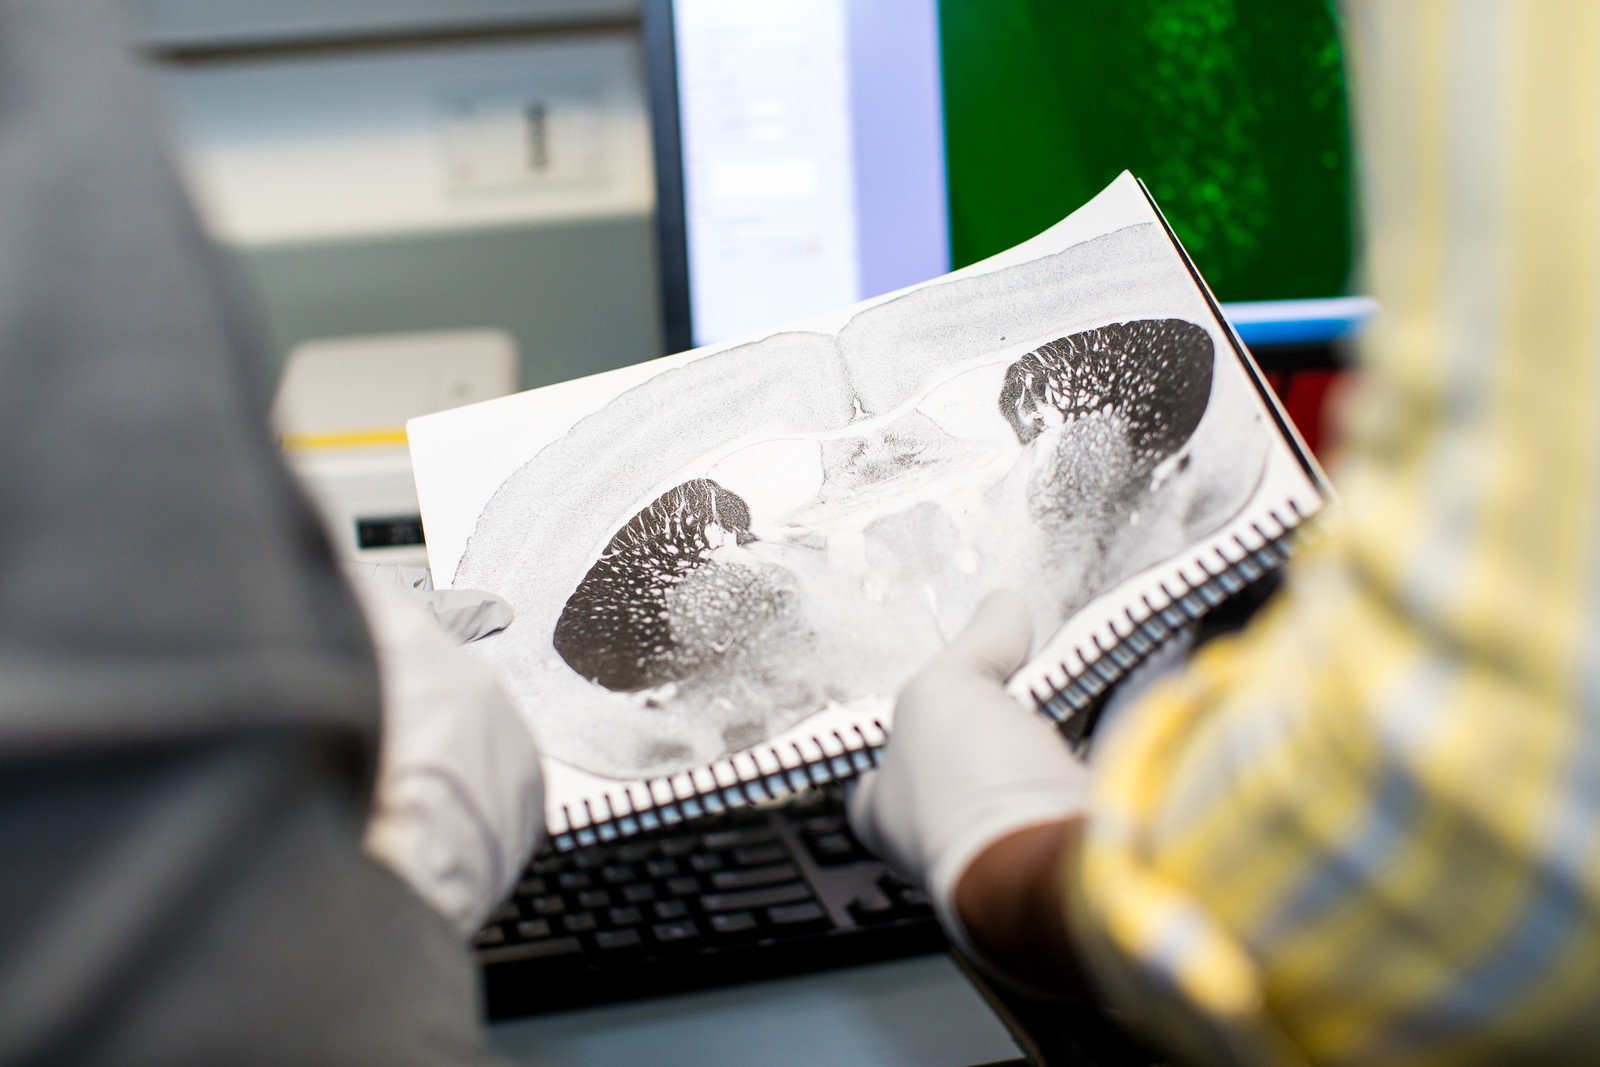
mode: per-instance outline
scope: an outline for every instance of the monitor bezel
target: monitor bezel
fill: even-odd
[[[684,172],[675,39],[673,0],[641,0],[640,12],[646,86],[653,143],[656,195],[656,236],[663,337],[668,352],[686,351],[694,347],[693,336]]]

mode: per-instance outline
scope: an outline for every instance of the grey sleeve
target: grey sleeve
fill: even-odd
[[[112,0],[0,0],[0,991],[0,1063],[468,1063],[485,1056],[467,949],[421,900],[361,853],[379,725],[376,673],[365,631],[317,525],[286,474],[267,433],[264,360],[182,193],[167,155],[150,81],[128,49]]]
[[[262,735],[198,744],[37,760],[7,767],[0,812],[0,854],[7,857],[0,912],[0,1062],[23,1064],[467,1064],[485,1059],[476,1013],[474,977],[458,937],[402,883],[363,858],[356,847],[347,769],[297,738]]]

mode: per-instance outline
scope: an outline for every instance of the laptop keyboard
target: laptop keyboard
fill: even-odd
[[[841,791],[832,787],[810,792],[782,805],[744,809],[573,853],[536,856],[515,891],[474,938],[491,1019],[674,992],[942,950],[946,946],[926,897],[861,850],[845,823]]]

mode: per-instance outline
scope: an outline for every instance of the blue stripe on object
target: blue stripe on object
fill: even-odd
[[[1350,1063],[1390,1062],[1405,1058],[1405,1051],[1448,1036],[1503,1011],[1511,1000],[1541,973],[1566,943],[1576,924],[1588,917],[1585,903],[1568,884],[1545,881],[1517,926],[1496,954],[1462,975],[1441,998],[1387,1032],[1376,1050],[1368,1048],[1349,1058]]]
[[[1458,975],[1456,981],[1437,999],[1394,1025],[1373,1047],[1361,1051],[1351,1062],[1367,1062],[1409,1058],[1408,1052],[1444,1038],[1500,1011],[1543,977],[1582,926],[1592,921],[1592,904],[1583,889],[1584,868],[1595,846],[1600,798],[1600,732],[1580,724],[1563,779],[1563,789],[1538,840],[1536,854],[1525,859],[1544,876],[1537,881],[1522,912],[1496,948]]]
[[[1223,304],[1222,311],[1247,346],[1326,343],[1357,332],[1377,310],[1376,301],[1366,297],[1345,297],[1327,299],[1270,301]]]
[[[1377,794],[1360,825],[1343,846],[1327,854],[1296,890],[1260,927],[1255,939],[1264,946],[1294,935],[1318,914],[1372,881],[1398,845],[1404,842],[1417,799],[1415,787],[1408,771],[1386,763]]]
[[[1254,940],[1261,951],[1269,951],[1273,942],[1294,936],[1320,912],[1377,880],[1377,874],[1396,848],[1406,843],[1419,798],[1410,767],[1411,755],[1428,744],[1436,730],[1445,696],[1454,678],[1448,664],[1426,660],[1411,671],[1379,708],[1376,716],[1379,738],[1385,749],[1377,788],[1365,815],[1343,843],[1330,849],[1269,918],[1259,925]]]
[[[1311,319],[1298,321],[1247,323],[1235,324],[1235,328],[1247,346],[1327,343],[1356,330],[1358,324],[1342,319]]]

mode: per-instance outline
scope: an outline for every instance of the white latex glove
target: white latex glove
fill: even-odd
[[[345,563],[345,571],[352,584],[357,586],[372,585],[390,587],[403,591],[421,607],[432,615],[436,623],[458,643],[465,644],[505,628],[515,619],[509,602],[491,592],[467,589],[435,590],[429,568],[389,564]]]
[[[401,876],[465,936],[477,930],[514,883],[544,830],[543,787],[535,742],[491,666],[464,650],[440,628],[432,615],[400,589],[378,583],[356,583],[356,590],[374,640],[382,692],[383,726],[375,801],[364,843],[366,850]]]
[[[1020,594],[1001,590],[982,600],[965,630],[903,689],[896,703],[891,734],[880,767],[864,776],[849,801],[849,820],[860,841],[909,880],[926,888],[950,936],[971,955],[978,956],[955,911],[955,888],[969,864],[990,845],[1017,830],[1083,813],[1089,793],[1089,768],[1073,756],[1064,738],[1040,712],[1022,707],[1003,687],[1004,680],[1024,662],[1031,641],[1031,618]]]

